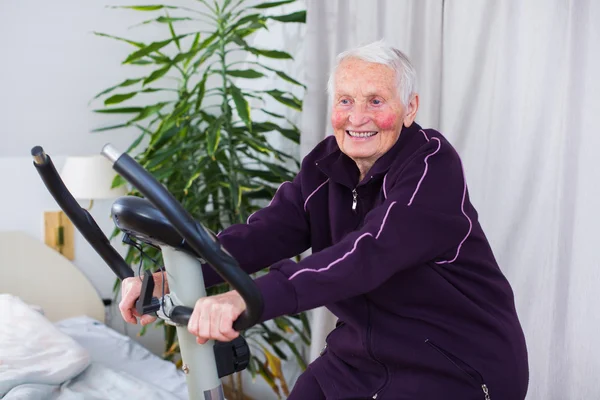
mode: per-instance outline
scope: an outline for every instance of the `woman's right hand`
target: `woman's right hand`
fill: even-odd
[[[140,316],[135,307],[136,300],[140,297],[141,291],[142,281],[140,277],[130,277],[122,281],[121,286],[121,296],[122,298],[119,304],[119,309],[125,321],[132,324],[137,324],[137,319],[139,316],[141,325],[146,325],[156,320],[156,318],[152,315],[148,314]],[[162,282],[163,276],[162,272],[153,273],[153,277],[155,284],[153,296],[160,297],[163,293]],[[164,274],[165,284],[165,294],[168,293],[168,284],[166,276]]]

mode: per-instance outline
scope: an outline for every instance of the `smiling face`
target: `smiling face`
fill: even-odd
[[[338,147],[347,155],[356,162],[361,174],[361,180],[377,159],[387,152],[398,140],[403,124],[408,127],[414,120],[418,106],[418,96],[414,96],[407,107],[403,106],[398,90],[395,72],[392,68],[384,65],[351,58],[343,61],[336,70],[331,121]]]

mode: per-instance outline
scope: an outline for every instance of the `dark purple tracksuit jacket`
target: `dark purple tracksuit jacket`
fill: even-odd
[[[218,236],[222,244],[249,273],[271,265],[270,273],[256,280],[265,300],[263,320],[307,310],[324,305],[339,318],[336,329],[328,336],[326,350],[309,367],[328,399],[383,399],[524,400],[528,384],[528,364],[525,340],[516,312],[511,288],[498,266],[469,199],[460,159],[455,150],[440,133],[412,124],[410,128],[404,128],[396,144],[376,162],[361,183],[357,164],[339,150],[334,137],[325,138],[303,161],[301,170],[294,180],[281,185],[270,205],[251,216],[246,224],[231,226]],[[312,255],[297,263],[288,259],[312,247]],[[210,284],[217,282],[216,274],[206,270],[206,282]]]

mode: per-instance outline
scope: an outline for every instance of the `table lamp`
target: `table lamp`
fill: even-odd
[[[89,200],[87,211],[91,210],[94,200],[105,200],[119,197],[127,194],[127,188],[123,186],[112,188],[112,183],[116,174],[110,162],[101,155],[79,156],[68,157],[60,173],[61,177],[67,188],[76,200]],[[44,213],[45,229],[45,243],[56,250],[70,260],[74,260],[74,226],[68,218],[62,211]]]

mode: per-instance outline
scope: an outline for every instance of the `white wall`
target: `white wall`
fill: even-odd
[[[91,130],[109,122],[106,117],[92,112],[93,107],[88,104],[96,93],[123,79],[123,69],[119,64],[127,54],[128,46],[92,35],[92,31],[110,32],[117,35],[126,34],[126,27],[131,24],[131,12],[106,9],[103,1],[87,1],[63,0],[48,2],[22,0],[0,2],[0,47],[3,51],[0,79],[0,135],[3,144],[0,148],[0,157],[27,157],[32,145],[41,144],[52,154],[61,155],[96,154],[105,142],[110,141],[123,148],[132,141],[133,132],[119,132],[100,134],[90,134]]]
[[[131,0],[110,1],[104,0],[59,0],[49,1],[20,0],[16,1],[0,1],[0,131],[0,186],[3,195],[0,199],[0,231],[21,230],[43,241],[43,212],[59,209],[43,185],[32,164],[30,148],[40,144],[52,157],[59,172],[67,156],[97,154],[108,141],[123,151],[138,136],[136,130],[121,130],[110,133],[90,133],[93,129],[118,123],[121,117],[94,113],[93,109],[102,108],[99,102],[89,103],[97,93],[126,79],[138,76],[135,69],[125,67],[120,64],[133,48],[127,44],[96,36],[92,32],[97,31],[147,42],[164,39],[166,27],[146,26],[142,28],[127,29],[132,25],[141,21],[139,12],[109,9],[106,4],[132,5],[145,3]],[[76,233],[74,263],[89,279],[102,297],[111,299],[114,276],[95,252],[87,244],[80,234]],[[299,25],[293,24],[262,33],[256,38],[262,48],[284,48],[294,54],[298,53],[302,43],[297,40]],[[109,311],[108,325],[135,338],[160,355],[163,341],[161,329],[151,329],[141,339],[134,336],[139,330],[130,325],[126,327],[114,305]],[[110,234],[113,224],[109,217],[111,201],[96,201],[91,213],[105,233]],[[258,380],[260,388],[248,391],[257,398],[271,398],[270,390]],[[304,6],[301,2],[297,5],[271,10],[276,14],[288,13]],[[286,60],[286,64],[277,67],[298,78],[297,69],[292,70],[293,62]],[[284,110],[277,110],[297,120],[298,115],[294,116]],[[189,1],[180,0],[172,3],[189,4]],[[292,366],[293,379],[298,375]]]
[[[135,130],[122,130],[109,133],[90,133],[93,129],[113,124],[118,117],[96,114],[92,110],[101,106],[98,102],[89,104],[98,92],[129,77],[120,63],[130,51],[128,45],[93,35],[92,30],[136,38],[143,34],[149,37],[159,34],[155,28],[149,27],[139,31],[128,31],[127,27],[133,24],[135,13],[125,10],[106,9],[104,1],[90,1],[62,0],[47,2],[22,0],[0,2],[0,47],[2,51],[0,70],[0,185],[4,194],[0,200],[0,230],[21,230],[43,240],[43,212],[59,209],[45,188],[31,164],[30,148],[40,144],[52,157],[59,171],[67,156],[98,154],[104,143],[111,142],[119,149],[126,149],[136,136]],[[114,275],[77,232],[75,239],[75,263],[89,279],[102,297],[111,299]],[[111,232],[110,201],[97,201],[91,212],[107,235]],[[162,333],[156,330],[141,340],[157,354],[162,350]],[[120,318],[111,318],[109,324],[121,331],[125,328]],[[135,334],[138,330],[129,326],[128,333]],[[109,313],[116,317],[114,307]]]

